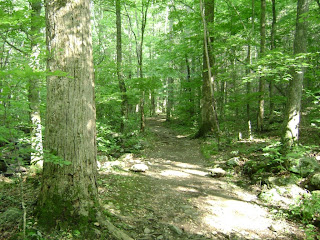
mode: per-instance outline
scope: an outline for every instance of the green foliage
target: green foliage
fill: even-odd
[[[307,146],[299,145],[292,148],[288,154],[284,155],[282,151],[282,146],[279,141],[274,143],[263,148],[263,154],[269,161],[268,166],[274,166],[269,170],[276,171],[277,168],[280,171],[285,169],[291,172],[296,173],[303,177],[305,177],[312,173],[319,168],[318,162],[313,159],[307,156],[308,152],[312,149],[314,149],[314,146]]]
[[[320,193],[319,191],[315,191],[310,195],[306,195],[298,204],[291,207],[291,213],[292,217],[295,217],[301,219],[302,221],[306,226],[306,233],[308,238],[306,239],[318,239],[316,235],[315,224],[319,225],[320,221]]]
[[[109,125],[101,123],[97,123],[97,143],[98,151],[106,155],[110,155],[116,157],[120,157],[121,154],[126,153],[134,153],[139,152],[142,148],[141,140],[141,136],[138,135],[138,131],[134,131],[122,134],[114,131],[112,127]]]
[[[57,156],[57,153],[55,153],[48,151],[45,150],[44,153],[44,161],[47,162],[48,162],[59,165],[61,167],[71,165],[71,162],[66,160],[59,156]]]
[[[211,141],[204,142],[201,146],[201,152],[204,157],[208,160],[213,155],[215,155],[219,153],[219,147],[217,142],[213,140],[209,140]]]
[[[305,196],[305,198],[295,207],[291,210],[293,215],[300,217],[305,223],[311,223],[315,221],[320,221],[320,195],[319,191],[315,191],[317,192],[312,192],[311,196]]]
[[[113,153],[121,151],[120,145],[118,144],[117,144],[119,136],[119,134],[113,131],[110,125],[103,124],[101,123],[97,123],[97,143],[98,151],[108,155],[114,154]]]
[[[280,142],[275,142],[265,147],[258,146],[258,148],[253,146],[247,150],[255,152],[259,151],[259,155],[254,154],[254,159],[247,161],[244,165],[243,170],[245,174],[249,175],[250,178],[255,181],[264,182],[266,177],[269,175],[278,173],[286,170],[284,164],[285,160],[280,152],[281,148]]]

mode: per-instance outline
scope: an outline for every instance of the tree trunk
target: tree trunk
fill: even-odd
[[[303,83],[305,68],[301,65],[298,69],[292,69],[292,78],[289,83],[288,95],[285,115],[284,122],[284,130],[282,138],[283,150],[286,151],[291,147],[298,141],[299,133],[299,128],[301,108],[301,99],[302,95]],[[298,0],[297,5],[297,9],[296,28],[294,42],[294,53],[295,55],[307,52],[307,18],[306,14],[309,10],[310,0]],[[300,60],[300,64],[302,65],[302,59]]]
[[[96,118],[94,98],[94,76],[90,19],[90,0],[72,0],[66,1],[46,0],[46,20],[47,48],[49,53],[47,61],[47,71],[52,74],[47,75],[47,103],[45,140],[45,147],[47,154],[44,164],[41,190],[38,200],[38,211],[39,223],[48,228],[77,225],[77,229],[86,228],[88,224],[95,220],[97,208],[97,188],[96,177],[97,173],[96,156]]]
[[[137,15],[136,16],[137,32],[137,34],[134,32],[130,16],[127,14],[131,30],[134,36],[136,44],[136,53],[138,65],[138,75],[142,82],[144,77],[143,72],[143,50],[144,36],[147,19],[147,15],[149,7],[150,1],[151,0],[147,0],[147,2],[141,6],[141,33],[139,34],[139,26],[138,28],[139,23]],[[140,117],[141,122],[140,125],[140,131],[143,132],[145,131],[145,114],[144,109],[145,99],[145,90],[141,88],[141,93],[139,105]],[[140,40],[139,42],[138,38],[140,35]]]
[[[29,80],[29,101],[30,111],[31,133],[31,147],[33,151],[31,154],[31,163],[38,168],[42,168],[43,164],[43,153],[42,134],[42,130],[40,110],[40,89],[41,83],[39,77],[34,73]],[[32,70],[36,73],[40,68],[40,47],[39,38],[41,33],[40,22],[41,4],[41,0],[35,1],[30,1],[31,11],[32,9],[31,18],[31,31],[30,35],[31,41],[31,49],[32,53],[30,57],[31,60],[29,64]]]
[[[202,0],[200,0],[200,9],[202,17],[204,28],[204,36],[203,71],[203,82],[202,89],[201,120],[200,127],[195,137],[204,137],[207,133],[214,132],[219,133],[219,128],[218,119],[216,113],[215,103],[214,98],[214,82],[213,75],[211,71],[214,62],[210,46],[209,45],[210,41],[210,37],[208,35],[207,23],[213,24],[214,20],[214,1],[205,0],[204,5],[204,10],[203,7]]]
[[[276,46],[275,38],[276,30],[276,18],[277,20],[276,11],[276,1],[274,0],[272,0],[272,16],[273,14],[271,33],[271,50],[274,50]],[[275,105],[274,102],[273,95],[274,97],[274,82],[273,78],[270,79],[269,90],[270,104],[269,119],[269,123],[273,123]]]
[[[257,126],[257,130],[261,132],[264,128],[264,122],[263,124],[264,118],[264,109],[265,95],[265,77],[261,75],[259,82],[259,96],[258,111]],[[265,27],[266,21],[266,0],[261,0],[261,4],[260,33],[260,57],[262,58],[264,55],[265,51],[266,31]]]
[[[126,91],[126,86],[123,78],[122,63],[122,44],[121,17],[121,0],[116,0],[116,17],[117,37],[117,74],[119,85],[120,92],[121,96],[121,115],[120,132],[124,132],[125,122],[125,121],[128,117],[128,101]]]
[[[186,69],[187,73],[186,76],[186,80],[188,84],[187,90],[188,94],[188,100],[190,107],[189,106],[188,111],[190,119],[194,119],[193,118],[195,114],[194,98],[194,94],[191,85],[191,70],[189,60],[187,55],[187,53],[185,57],[186,65]]]
[[[154,90],[152,90],[150,94],[150,100],[151,104],[150,109],[150,116],[154,116],[156,112],[156,94]]]
[[[249,65],[250,65],[252,61],[251,54],[251,42],[253,37],[254,39],[254,32],[255,26],[254,22],[255,10],[255,0],[252,0],[251,3],[251,32],[248,36],[247,42],[248,42],[247,54],[246,63],[247,64],[246,73],[248,75],[250,74],[251,70]],[[247,102],[246,110],[247,118],[247,122],[249,123],[251,119],[250,116],[250,99],[248,99]],[[251,83],[249,80],[246,84],[246,92],[248,96],[251,92]]]
[[[172,77],[169,77],[167,81],[168,83],[167,101],[166,116],[166,121],[170,122],[171,120],[171,112],[173,105],[173,85],[174,81]]]

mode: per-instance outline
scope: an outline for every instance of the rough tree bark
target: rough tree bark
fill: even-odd
[[[41,191],[38,200],[38,206],[37,210],[40,223],[48,228],[67,226],[72,223],[86,227],[95,220],[97,211],[97,189],[96,176],[97,172],[96,159],[96,118],[94,96],[94,76],[90,19],[90,0],[71,0],[67,1],[47,0],[45,4],[46,10],[46,26],[48,58],[47,63],[47,71],[51,74],[47,75],[47,108],[46,115],[45,148],[48,154],[44,163]]]
[[[301,103],[303,84],[305,68],[301,65],[298,69],[292,69],[292,78],[289,83],[288,95],[285,115],[284,122],[284,129],[282,137],[283,150],[286,151],[294,145],[298,141],[299,135],[299,128],[301,108]],[[298,0],[297,5],[297,9],[296,28],[294,40],[294,55],[305,53],[307,52],[307,18],[306,14],[309,10],[310,0]],[[299,58],[300,64],[303,64],[301,58]]]

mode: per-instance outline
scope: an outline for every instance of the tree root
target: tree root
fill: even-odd
[[[97,217],[98,222],[103,226],[107,228],[111,235],[117,240],[132,240],[134,239],[129,236],[123,231],[116,227],[109,221],[105,219],[104,220],[101,215]]]

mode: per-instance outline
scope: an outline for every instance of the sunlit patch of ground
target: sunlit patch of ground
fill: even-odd
[[[119,219],[119,223],[134,239],[161,239],[165,240],[206,239],[304,239],[304,234],[298,227],[284,220],[275,220],[266,207],[260,202],[255,194],[245,190],[235,184],[227,177],[216,179],[209,176],[209,169],[205,168],[206,162],[200,153],[199,141],[178,137],[168,129],[161,125],[163,121],[154,119],[149,125],[156,137],[151,149],[147,149],[141,158],[124,160],[123,171],[112,171],[105,175],[101,175],[106,186],[101,188],[100,192],[104,195],[105,208]],[[136,173],[128,171],[134,163],[145,163],[150,169],[143,173]]]
[[[263,233],[268,235],[270,235],[270,228],[272,224],[273,220],[268,217],[268,213],[265,209],[258,206],[249,202],[244,202],[237,200],[230,199],[226,199],[222,197],[212,196],[208,196],[206,197],[201,197],[196,200],[195,203],[199,208],[203,212],[201,221],[210,228],[213,228],[224,233],[228,235],[235,232],[241,233],[241,235],[248,234],[248,235],[254,233],[257,237]]]

